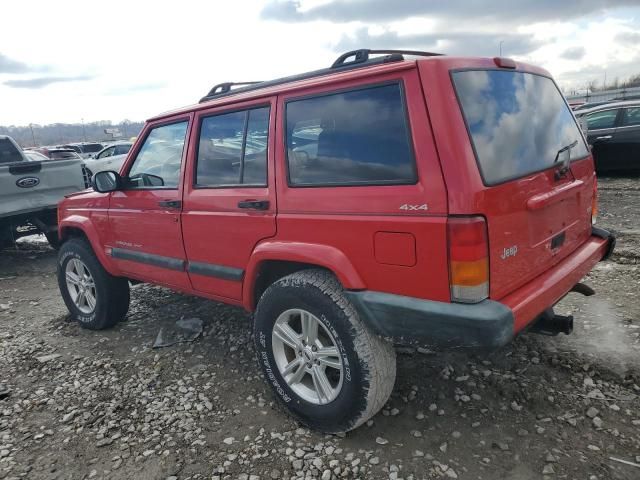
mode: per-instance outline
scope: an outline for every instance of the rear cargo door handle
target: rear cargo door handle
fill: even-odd
[[[169,208],[173,209],[177,209],[181,208],[182,204],[182,202],[178,200],[163,200],[158,202],[158,205],[161,207]]]
[[[270,203],[268,200],[246,200],[238,202],[238,208],[244,209],[263,210],[268,210]]]
[[[563,185],[551,191],[533,196],[528,199],[526,204],[529,211],[539,210],[553,204],[577,194],[583,187],[585,183],[581,180],[576,180],[574,181]]]
[[[597,137],[594,139],[597,141],[601,141],[610,140],[612,137],[612,135],[607,135],[603,136]]]

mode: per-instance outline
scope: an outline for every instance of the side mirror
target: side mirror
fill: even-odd
[[[106,193],[118,190],[121,188],[122,183],[122,179],[118,173],[114,171],[101,171],[94,174],[92,181],[92,186],[95,191],[102,193]]]

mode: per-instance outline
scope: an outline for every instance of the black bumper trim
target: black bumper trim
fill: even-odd
[[[616,237],[612,233],[607,230],[598,227],[592,226],[592,235],[608,240],[608,246],[607,250],[605,254],[601,260],[602,261],[609,259],[615,248],[616,242]]]
[[[241,281],[245,272],[241,269],[220,265],[201,262],[189,262],[187,269],[189,273],[218,278],[231,281]]]
[[[396,344],[409,345],[420,345],[437,349],[472,348],[496,348],[509,343],[513,338],[514,317],[512,312],[507,306],[489,299],[476,304],[446,303],[371,291],[347,291],[346,294],[358,312],[360,317],[371,330],[384,337],[392,339]]]
[[[186,262],[184,260],[176,258],[168,257],[142,252],[118,248],[111,248],[111,256],[114,258],[137,262],[150,265],[177,271],[184,271]]]

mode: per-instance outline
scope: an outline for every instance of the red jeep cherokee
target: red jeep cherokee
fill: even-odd
[[[197,104],[149,119],[120,172],[100,172],[93,179],[93,189],[69,196],[59,205],[59,287],[69,311],[85,328],[104,329],[121,321],[128,311],[130,280],[152,283],[246,308],[254,313],[256,354],[269,384],[294,416],[311,427],[328,432],[353,430],[383,407],[394,386],[396,364],[393,344],[420,344],[435,347],[500,347],[527,327],[552,333],[571,331],[572,318],[554,315],[551,307],[570,291],[594,293],[579,280],[612,251],[614,240],[610,233],[592,226],[596,208],[596,182],[592,157],[574,117],[548,71],[504,58],[454,58],[419,52],[358,50],[341,56],[330,68],[281,79],[233,88],[234,84],[218,84]]]

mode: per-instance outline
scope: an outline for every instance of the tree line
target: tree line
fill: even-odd
[[[36,146],[57,145],[77,142],[114,140],[114,135],[105,133],[105,129],[118,129],[122,135],[115,139],[128,139],[138,135],[145,123],[125,120],[119,123],[113,123],[109,121],[99,121],[87,123],[57,123],[46,125],[33,124],[25,126],[0,126],[0,135],[8,135],[18,142],[23,148]]]

